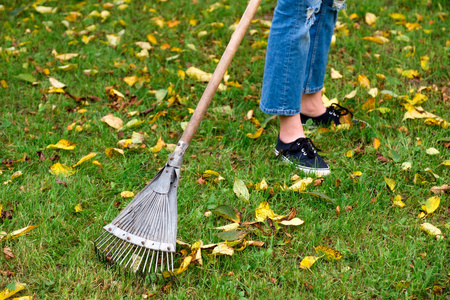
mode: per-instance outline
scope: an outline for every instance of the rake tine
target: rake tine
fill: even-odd
[[[124,267],[126,269],[132,260],[134,255],[135,257],[136,255],[137,250],[138,252],[138,247],[134,247],[134,251],[133,254],[131,254],[127,263]]]
[[[116,252],[112,255],[110,259],[112,262],[116,259],[118,255],[127,244],[125,241],[121,240],[120,239],[120,244]]]
[[[104,243],[100,244],[99,244],[98,248],[100,248],[108,241],[115,236],[109,235],[103,240],[101,241]]]
[[[149,275],[150,274],[152,265],[153,263],[154,253],[155,255],[155,250],[152,250],[152,255],[148,270]]]
[[[97,245],[99,240],[103,238],[101,237],[106,237],[108,233],[109,232],[104,231],[94,242],[94,245]]]

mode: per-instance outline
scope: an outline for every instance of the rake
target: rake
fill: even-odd
[[[162,274],[166,271],[170,276],[174,276],[174,255],[176,248],[177,222],[177,193],[180,170],[185,153],[223,77],[259,6],[261,0],[251,0],[248,5],[198,104],[188,124],[173,153],[169,155],[169,159],[166,164],[146,187],[136,195],[134,199],[127,205],[111,223],[103,227],[104,231],[94,242],[96,251],[100,258],[105,260],[128,271],[146,276],[154,274]]]

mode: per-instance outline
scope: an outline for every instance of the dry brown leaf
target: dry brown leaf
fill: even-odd
[[[110,126],[116,129],[118,129],[122,128],[123,124],[123,122],[120,118],[113,116],[110,112],[109,114],[101,118],[101,121],[104,122]]]
[[[3,252],[5,255],[6,259],[11,259],[15,257],[12,251],[9,247],[5,247],[3,250]]]
[[[450,189],[450,185],[446,184],[443,185],[439,187],[437,186],[432,187],[431,190],[433,193],[438,194],[443,194],[448,190]]]

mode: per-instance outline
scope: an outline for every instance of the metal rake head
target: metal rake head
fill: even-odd
[[[180,141],[165,167],[161,169],[155,177],[119,214],[111,223],[102,228],[106,231],[94,242],[98,255],[104,260],[137,274],[149,275],[154,274],[160,274],[164,277],[174,277],[174,256],[176,245],[177,223],[177,190],[183,156],[187,147],[186,143]]]
[[[96,252],[99,258],[126,271],[138,275],[146,277],[156,277],[161,276],[164,278],[172,278],[176,279],[174,272],[174,253],[172,252],[151,249],[133,244],[119,238],[106,231],[94,242]]]

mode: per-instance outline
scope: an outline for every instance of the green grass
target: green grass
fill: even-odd
[[[432,195],[431,187],[449,184],[449,168],[440,163],[449,159],[449,129],[425,124],[422,118],[403,121],[405,97],[388,98],[378,94],[375,107],[388,107],[390,112],[368,111],[361,106],[369,99],[368,89],[358,86],[358,75],[368,76],[371,87],[412,98],[422,86],[428,99],[420,106],[450,122],[449,80],[450,68],[449,16],[446,1],[348,1],[347,10],[339,14],[339,22],[347,24],[348,36],[343,29],[336,31],[336,44],[331,47],[326,80],[326,95],[353,109],[355,116],[370,123],[370,128],[335,131],[312,131],[307,133],[323,151],[333,172],[319,186],[309,185],[305,191],[324,194],[333,199],[334,204],[308,194],[279,189],[280,185],[290,185],[292,174],[302,175],[292,167],[280,164],[272,155],[278,128],[276,119],[268,122],[260,138],[252,140],[245,135],[258,129],[245,116],[250,109],[261,123],[268,117],[258,110],[263,72],[265,49],[251,47],[255,42],[267,39],[266,28],[256,21],[251,27],[257,34],[247,34],[228,71],[231,80],[243,85],[217,93],[185,157],[178,196],[178,238],[191,244],[201,239],[205,244],[221,242],[213,228],[229,222],[216,216],[204,217],[205,211],[225,203],[239,210],[246,221],[253,220],[255,207],[267,200],[276,213],[285,214],[293,206],[305,222],[302,226],[282,229],[271,238],[257,230],[250,235],[252,239],[265,242],[264,247],[249,247],[231,256],[211,257],[211,250],[204,250],[203,266],[195,264],[179,276],[179,285],[153,284],[125,277],[96,259],[92,242],[101,232],[101,227],[111,221],[130,200],[119,196],[124,190],[139,192],[165,163],[170,152],[165,149],[155,154],[149,150],[161,136],[166,143],[176,143],[182,134],[181,123],[189,120],[188,108],[194,108],[206,85],[187,78],[181,79],[176,72],[193,66],[212,73],[230,37],[229,26],[240,18],[246,2],[219,1],[223,6],[208,12],[214,1],[131,1],[123,11],[115,4],[106,20],[88,17],[93,10],[103,11],[100,1],[41,1],[43,6],[59,7],[56,14],[40,14],[26,1],[4,1],[0,16],[0,77],[8,86],[0,87],[0,162],[0,200],[3,207],[0,230],[10,232],[31,225],[40,226],[17,239],[1,242],[1,248],[10,247],[16,258],[0,255],[0,270],[16,272],[9,278],[0,274],[0,289],[12,282],[26,282],[27,288],[18,295],[31,295],[36,299],[141,299],[143,294],[156,293],[154,298],[191,299],[227,298],[232,299],[398,299],[437,299],[450,297],[449,216],[450,204],[448,194],[442,194],[440,207],[424,220],[442,229],[444,239],[440,241],[420,230],[419,207]],[[89,152],[97,152],[97,157],[77,167],[75,175],[60,178],[67,186],[58,183],[48,168],[55,163],[48,158],[59,154],[61,164],[72,165]],[[304,256],[315,255],[314,246],[325,245],[342,252],[343,259],[332,262],[320,260],[309,271],[298,268]],[[116,147],[119,140],[131,137],[134,130],[147,134],[146,148],[125,149],[125,155],[107,158],[105,148]],[[240,201],[233,192],[234,177],[253,184],[266,180],[273,192],[250,189],[250,202]],[[139,127],[125,130],[122,135],[99,120],[109,112],[127,122],[135,118],[146,122]],[[106,87],[113,87],[125,95],[128,102],[134,95],[141,104],[116,111],[111,108],[112,101],[105,93]],[[75,97],[86,97],[78,102],[61,94],[47,94],[50,83],[41,71],[46,67],[54,77],[67,85],[66,91]],[[187,99],[185,104],[167,105],[167,98],[159,103],[150,91],[168,88],[172,85],[175,94]],[[70,23],[70,29],[77,33],[94,24],[96,29],[84,35],[97,37],[88,44],[82,42],[82,34],[70,36],[62,22],[70,12],[80,12],[80,16]],[[158,39],[147,59],[140,60],[134,55],[141,50],[134,42],[146,41],[149,33]],[[79,67],[69,72],[57,68],[63,64],[52,55],[53,49],[60,53],[79,53],[69,62]],[[411,31],[390,17],[392,13],[404,13],[407,22],[416,23],[418,14],[423,17],[420,29]],[[225,180],[201,185],[196,182],[205,170],[218,171]],[[77,144],[73,151],[45,149],[63,137]],[[263,1],[256,18],[270,21],[275,2]],[[119,46],[112,48],[105,43],[107,34],[116,34],[125,29]],[[388,44],[379,45],[362,38],[390,32]],[[122,78],[135,75],[146,79],[141,86],[128,86]],[[395,68],[418,70],[419,77],[409,79],[399,74]],[[180,20],[176,27],[157,26],[153,19]],[[364,23],[364,14],[372,11],[378,18],[374,27]],[[39,84],[33,85],[17,78],[19,74],[33,74]],[[406,208],[393,207],[392,200],[397,194],[405,198]],[[147,116],[126,117],[128,112],[152,108]],[[392,178],[397,182],[394,193],[387,188],[384,177]],[[147,122],[160,110],[168,113],[153,124]],[[160,49],[164,43],[183,49],[181,53]],[[364,147],[363,152],[350,158],[345,153],[357,147]],[[228,105],[232,108],[230,115],[218,113],[213,110]],[[429,70],[422,70],[420,60],[427,54],[429,58]],[[73,121],[84,127],[81,132],[66,129]],[[331,67],[339,71],[344,78],[330,79]],[[409,42],[397,40],[396,31],[408,35]],[[88,77],[82,70],[97,68],[99,73]],[[415,173],[424,176],[426,183],[414,183]],[[431,156],[425,151],[433,146],[441,153]],[[374,137],[380,139],[381,145],[377,151],[372,146]],[[356,182],[348,176],[359,170],[362,174]],[[357,96],[349,100],[343,97],[356,88]],[[415,48],[415,55],[406,57],[408,45]],[[402,171],[403,162],[412,162],[411,170]],[[8,183],[15,171],[20,171],[24,174]],[[43,151],[46,159],[41,162],[35,151]],[[377,153],[389,159],[385,164],[377,159]],[[212,22],[223,22],[222,29],[211,26]],[[440,177],[435,179],[425,168],[429,168]],[[177,265],[183,260],[178,246]],[[83,211],[76,213],[74,207],[80,203]],[[353,20],[348,17],[354,13],[359,17]],[[199,20],[196,25],[189,24],[192,19]],[[383,74],[387,79],[380,79],[375,74]],[[82,108],[88,110],[83,114],[76,112]],[[102,166],[91,164],[97,159]],[[206,37],[197,35],[206,30]]]

